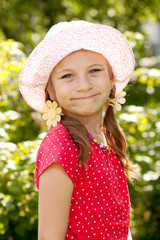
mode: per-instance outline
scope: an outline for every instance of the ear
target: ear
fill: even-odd
[[[53,88],[51,79],[49,79],[47,85],[46,89],[48,92],[51,100],[56,100],[55,91],[54,93],[54,88]]]
[[[115,77],[114,77],[112,69],[108,61],[107,62],[108,68],[108,72],[111,84],[111,90],[113,88],[115,84],[114,85],[115,79]]]
[[[112,73],[112,78],[110,79],[111,83],[111,89],[114,89],[115,87],[115,78],[113,74]]]

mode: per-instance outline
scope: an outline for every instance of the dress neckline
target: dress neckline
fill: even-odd
[[[90,139],[94,142],[101,148],[108,149],[106,150],[111,150],[112,149],[109,145],[105,145],[102,143],[101,143],[95,139],[91,133],[89,133],[89,135]]]

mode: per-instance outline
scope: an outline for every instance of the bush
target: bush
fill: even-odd
[[[41,133],[41,126],[40,122],[34,120],[39,116],[34,114],[34,113],[27,105],[22,98],[18,89],[18,77],[25,60],[25,56],[21,49],[22,45],[12,40],[8,40],[0,43],[0,142],[0,190],[0,238],[5,240],[31,239],[37,239],[37,224],[38,215],[37,211],[38,203],[38,194],[34,182],[34,173],[36,152],[35,152],[40,143],[40,139],[37,135]]]
[[[37,233],[37,222],[38,218],[37,213],[38,199],[38,195],[33,180],[34,176],[35,154],[35,148],[39,142],[33,141],[26,141],[24,142],[20,142],[16,145],[17,144],[11,143],[1,142],[0,154],[1,156],[0,166],[1,172],[1,177],[0,188],[2,192],[0,195],[1,202],[0,207],[0,229],[1,239],[14,239],[18,240],[23,239],[36,239]]]

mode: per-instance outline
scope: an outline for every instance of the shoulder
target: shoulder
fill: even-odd
[[[58,123],[56,127],[51,126],[48,132],[42,142],[40,146],[39,151],[43,150],[44,152],[46,148],[47,151],[57,151],[61,152],[68,151],[78,151],[78,147],[74,142],[64,126],[63,127],[62,123]]]
[[[56,127],[51,126],[46,135],[43,141],[44,142],[49,139],[52,141],[56,140],[57,139],[59,140],[57,141],[66,139],[68,140],[71,139],[69,134],[68,133],[66,129],[62,124],[63,123],[59,122]]]
[[[64,126],[60,123],[55,127],[51,127],[47,133],[40,146],[38,150],[36,161],[35,177],[35,181],[38,187],[38,183],[40,175],[42,174],[44,170],[54,163],[58,163],[61,164],[70,177],[74,184],[75,184],[79,174],[80,174],[80,168],[78,160],[79,152],[78,146],[76,145],[68,133]]]

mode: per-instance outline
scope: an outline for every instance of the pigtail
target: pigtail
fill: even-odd
[[[120,160],[126,176],[131,183],[133,183],[133,179],[137,178],[138,174],[137,173],[136,167],[134,165],[129,159],[126,154],[127,144],[124,132],[123,131],[115,117],[114,109],[113,107],[109,105],[105,113],[103,124],[103,128],[105,129],[105,133],[104,133],[107,140],[112,149],[113,149],[119,158]],[[113,88],[112,90],[111,88],[110,96],[108,96],[112,99],[115,98],[115,88]]]
[[[63,125],[66,129],[73,140],[78,146],[80,151],[78,158],[79,162],[82,162],[87,169],[87,165],[89,157],[90,145],[90,139],[89,134],[86,128],[78,121],[72,117],[64,115],[63,114],[61,121]]]

